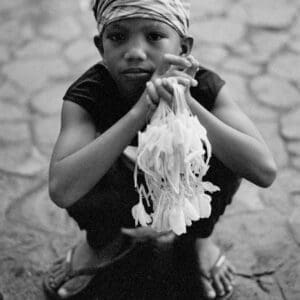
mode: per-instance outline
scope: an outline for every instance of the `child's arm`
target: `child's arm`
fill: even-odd
[[[206,128],[208,137],[211,143],[214,154],[229,168],[238,175],[260,186],[265,187],[269,186],[274,180],[276,175],[276,166],[272,156],[264,140],[248,117],[242,112],[232,99],[232,96],[225,85],[220,91],[216,99],[214,107],[211,112],[207,110],[188,93],[187,96],[188,103],[193,113],[198,116],[200,122]],[[160,97],[170,103],[173,94],[172,87],[169,82],[164,80],[161,82],[154,81],[152,89],[156,91],[148,94],[153,97]],[[192,67],[185,69],[185,73],[194,76],[198,63],[191,55],[188,58],[192,64]]]
[[[87,112],[77,104],[67,101],[64,102],[62,112],[62,124],[60,133],[54,149],[50,164],[49,185],[49,192],[52,199],[56,204],[62,207],[67,207],[71,205],[90,190],[102,177],[140,129],[144,126],[149,107],[146,100],[142,99],[131,110],[110,128],[96,139],[96,129],[94,123]]]
[[[77,104],[71,102],[65,101],[63,105],[62,114],[62,124],[60,134],[55,146],[50,165],[49,180],[49,192],[52,199],[56,204],[62,207],[67,207],[71,205],[88,192],[105,174],[125,148],[139,131],[143,128],[154,106],[151,100],[146,95],[145,91],[133,108],[109,129],[96,138],[96,128],[91,118],[87,112]],[[186,67],[188,63],[187,59],[171,55],[166,57],[162,68],[168,68],[170,64],[180,67]],[[159,69],[154,75],[156,78],[162,75],[163,70]]]
[[[208,111],[195,100],[192,97],[189,102],[190,107],[193,113],[198,116],[199,120],[207,130],[208,137],[212,145],[214,154],[229,168],[242,177],[262,187],[267,187],[274,181],[276,174],[276,166],[272,156],[266,144],[254,125],[244,113],[239,108],[232,99],[232,96],[225,85],[220,91],[217,97],[215,105],[211,112]]]

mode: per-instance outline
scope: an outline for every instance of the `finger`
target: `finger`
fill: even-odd
[[[162,83],[162,79],[158,78],[159,79],[156,79],[154,83],[156,89],[157,95],[158,93],[159,98],[161,98],[165,101],[170,105],[171,105],[173,95],[164,87]]]
[[[136,228],[123,228],[122,227],[121,232],[134,240],[138,242],[147,242],[151,241],[156,240],[165,234],[165,232],[157,232],[151,228],[147,227],[140,227]]]
[[[163,58],[163,62],[159,68],[157,70],[157,74],[161,75],[165,73],[172,65],[183,69],[191,67],[191,63],[186,57],[182,56],[175,55],[171,54],[165,54]]]
[[[147,236],[146,238],[140,231],[136,229],[122,228],[121,231],[122,233],[135,240],[142,241],[143,241],[147,240]]]
[[[186,68],[185,72],[192,77],[195,77],[197,70],[198,72],[199,67],[199,63],[192,55],[188,55],[190,56],[187,56],[187,58],[190,62],[191,63],[191,67]]]
[[[122,228],[121,231],[124,234],[129,236],[130,237],[140,240],[144,240],[155,236],[156,232],[152,229],[148,227],[140,227],[136,228]]]
[[[179,55],[169,54],[168,53],[164,55],[164,61],[168,63],[170,64],[168,65],[172,65],[180,67],[190,67],[192,66],[190,60],[185,56],[181,56]]]
[[[167,91],[171,94],[173,95],[173,86],[172,81],[171,83],[169,79],[171,78],[162,78],[162,84]],[[174,79],[175,81],[175,78]]]
[[[176,70],[177,69],[172,69],[166,73],[166,76],[171,77],[182,78],[186,78],[184,79],[189,80],[190,86],[197,86],[198,84],[197,80],[196,80],[191,76],[184,71]]]
[[[195,86],[195,85],[194,81],[186,78],[180,77],[176,77],[177,82],[182,85],[188,88],[191,86]]]
[[[166,90],[172,95],[174,95],[174,82],[176,82],[178,84],[180,84],[187,88],[188,88],[191,86],[191,82],[189,79],[182,77],[170,77],[168,78],[164,78],[162,79],[162,83]]]
[[[156,91],[156,89],[153,83],[154,82],[149,81],[148,83],[147,81],[146,88],[147,92],[149,97],[152,102],[156,105],[159,103],[159,97]]]

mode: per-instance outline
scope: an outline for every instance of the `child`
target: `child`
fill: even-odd
[[[159,101],[172,102],[172,88],[166,79],[173,76],[189,91],[187,100],[192,112],[206,129],[214,154],[210,162],[211,166],[205,178],[220,187],[222,191],[212,194],[212,213],[210,218],[194,222],[182,238],[190,241],[197,258],[199,282],[202,286],[204,298],[211,299],[230,296],[233,287],[234,269],[211,239],[214,226],[238,187],[242,177],[262,187],[268,187],[275,179],[276,168],[268,148],[250,120],[244,115],[233,101],[225,83],[218,75],[200,66],[190,54],[193,40],[188,34],[188,0],[95,0],[93,7],[98,26],[99,35],[95,37],[95,43],[103,60],[92,67],[71,85],[64,97],[61,130],[51,158],[49,191],[52,199],[58,206],[65,208],[86,233],[86,239],[69,252],[66,259],[60,260],[54,264],[44,282],[46,291],[59,299],[67,299],[84,291],[92,281],[96,274],[101,273],[101,264],[110,265],[124,258],[130,252],[131,246],[125,248],[124,233],[139,240],[148,237],[155,238],[155,233],[147,229],[135,228],[130,208],[137,202],[138,195],[134,189],[131,162],[134,156],[137,132],[144,129]]]

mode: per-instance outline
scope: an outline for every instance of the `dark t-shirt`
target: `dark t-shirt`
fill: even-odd
[[[130,105],[122,100],[119,95],[117,87],[109,72],[101,63],[98,63],[93,66],[74,82],[69,88],[63,98],[65,100],[74,102],[78,104],[88,111],[95,123],[96,127],[99,132],[104,132],[121,118],[125,114],[131,109]],[[198,81],[198,86],[191,88],[191,93],[194,98],[207,109],[210,110],[213,108],[216,98],[221,88],[225,83],[218,75],[210,70],[201,67],[194,78]],[[136,145],[136,141],[132,143]]]
[[[97,238],[93,236],[89,242],[97,240],[101,245],[112,236],[113,227],[118,231],[120,227],[128,227],[132,226],[131,208],[139,199],[134,187],[132,171],[125,166],[120,156],[107,172],[101,179],[91,190],[68,209],[69,214],[78,222],[80,228],[97,232],[102,228],[104,228]],[[96,125],[96,129],[100,132],[104,132],[129,111],[132,105],[127,103],[120,98],[116,84],[105,67],[100,63],[93,66],[70,86],[63,98],[64,100],[71,101],[78,104],[82,107],[90,114]],[[212,213],[210,219],[201,220],[193,225],[191,229],[199,236],[207,237],[213,229],[215,223],[220,215],[224,212],[225,206],[231,202],[231,199],[239,184],[238,178],[220,161],[213,155],[210,161],[210,167],[204,179],[212,182],[221,188],[221,191],[213,193],[212,198]],[[205,68],[201,67],[195,77],[198,82],[198,86],[191,88],[191,93],[194,98],[209,111],[214,107],[216,98],[220,90],[225,83],[217,74]],[[136,145],[138,140],[135,138],[131,144]],[[110,224],[105,226],[102,224]],[[98,231],[93,230],[97,228]]]

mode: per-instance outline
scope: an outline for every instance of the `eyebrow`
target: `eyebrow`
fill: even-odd
[[[126,29],[126,27],[127,26],[123,25],[117,23],[113,23],[109,25],[109,27],[108,25],[106,29],[113,30]]]
[[[157,29],[164,30],[165,28],[164,23],[159,21],[157,21],[147,24],[146,23],[144,27],[143,25],[143,28],[148,29]]]

